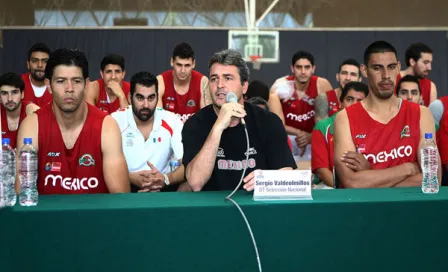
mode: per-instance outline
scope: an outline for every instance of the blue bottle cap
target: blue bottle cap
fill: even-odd
[[[8,144],[9,146],[10,142],[10,138],[2,138],[2,145],[4,145]]]
[[[27,144],[32,144],[32,138],[24,138],[24,142],[25,146]]]
[[[425,139],[432,139],[432,133],[425,133]]]

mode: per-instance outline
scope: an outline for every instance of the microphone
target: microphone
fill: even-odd
[[[238,102],[238,99],[235,93],[232,92],[228,92],[226,95],[226,103],[237,102]],[[245,126],[246,126],[246,122],[245,122],[244,118],[239,118],[241,119],[241,123]]]

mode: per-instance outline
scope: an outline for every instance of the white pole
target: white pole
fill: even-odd
[[[256,28],[258,28],[261,22],[269,13],[279,1],[280,0],[274,0],[261,16],[256,22],[255,25]]]

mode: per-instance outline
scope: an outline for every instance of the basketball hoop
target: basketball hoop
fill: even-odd
[[[261,56],[257,55],[251,55],[250,57],[252,64],[254,70],[260,70],[261,66],[261,60],[260,62]]]

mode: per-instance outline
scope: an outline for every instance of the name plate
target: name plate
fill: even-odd
[[[253,197],[255,201],[278,200],[312,200],[312,193],[311,170],[255,170],[255,184]]]

